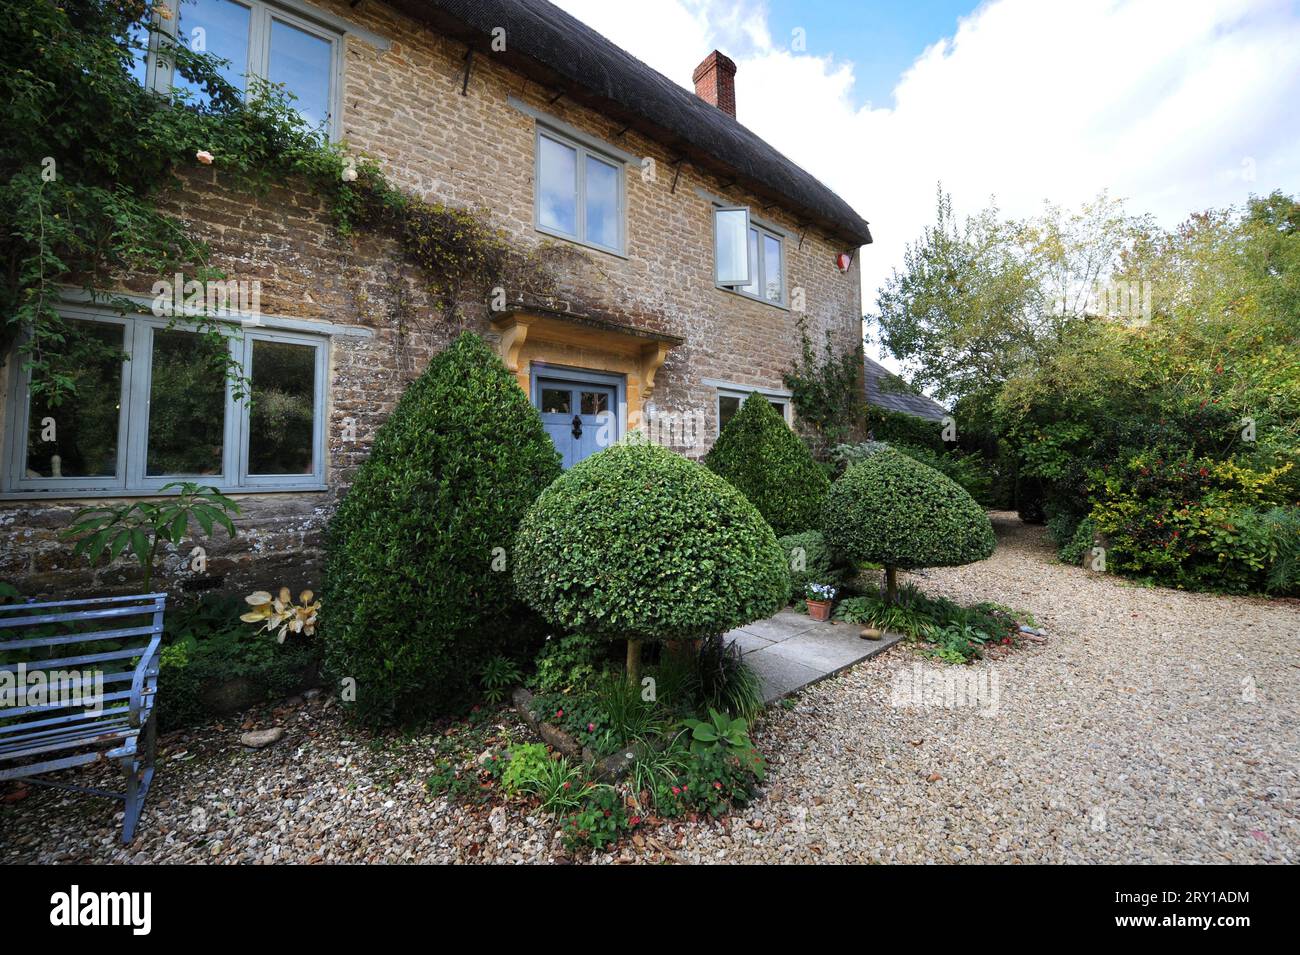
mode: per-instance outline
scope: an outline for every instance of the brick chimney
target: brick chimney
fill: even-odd
[[[694,70],[693,79],[697,96],[727,113],[734,118],[736,114],[735,87],[734,79],[737,68],[732,60],[715,49]]]

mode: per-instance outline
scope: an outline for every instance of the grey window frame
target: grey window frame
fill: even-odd
[[[330,19],[328,15],[303,3],[283,2],[277,3],[266,0],[227,0],[250,10],[250,23],[247,56],[247,73],[252,76],[267,80],[270,54],[271,21],[276,19],[330,43],[331,49],[330,88],[328,98],[330,113],[326,127],[330,141],[337,141],[341,138],[342,128],[344,58],[343,39],[347,31],[336,25],[320,21]],[[151,32],[145,83],[147,87],[165,95],[170,95],[174,79],[174,64],[166,57],[161,55],[159,37]],[[177,11],[167,20],[154,13],[154,22],[160,30],[176,41],[180,17]],[[170,0],[179,6],[183,0]]]
[[[147,446],[153,334],[160,329],[194,331],[194,322],[149,315],[121,315],[91,307],[64,305],[59,310],[66,318],[124,326],[123,348],[129,359],[123,363],[116,469],[113,476],[66,478],[25,478],[26,448],[30,416],[29,375],[15,353],[9,357],[3,448],[8,465],[0,475],[0,497],[146,496],[157,494],[166,483],[188,480],[230,493],[325,490],[325,430],[327,422],[327,382],[330,340],[327,336],[246,325],[229,341],[245,377],[251,374],[253,341],[266,340],[314,347],[315,366],[312,472],[304,475],[257,475],[248,473],[248,433],[251,414],[249,402],[235,399],[234,382],[226,380],[222,474],[147,476]]]
[[[539,121],[534,131],[533,224],[538,232],[611,254],[626,258],[627,238],[626,163],[616,155],[602,151]],[[541,224],[541,140],[544,137],[576,151],[575,215],[576,235]],[[588,156],[613,167],[617,172],[618,192],[618,247],[612,247],[588,240],[586,233],[586,160]]]
[[[741,284],[747,285],[756,278],[755,263],[748,262],[748,236],[750,231],[754,226],[749,208],[745,206],[731,206],[717,205],[712,209],[713,219],[714,277],[715,283],[718,287],[728,289],[741,287]],[[727,283],[719,282],[717,278],[719,269],[719,214],[724,213],[735,213],[743,211],[745,218],[745,224],[743,232],[742,241],[745,251],[747,280],[743,283]]]
[[[742,404],[752,393],[757,393],[772,403],[780,402],[783,406],[783,418],[787,426],[793,428],[793,407],[791,394],[773,389],[716,382],[706,380],[705,384],[715,388],[715,417],[716,433],[720,434],[722,429],[721,418],[721,400],[725,397],[738,398]]]
[[[758,219],[749,213],[749,229],[756,231],[758,235],[758,261],[750,263],[751,278],[758,291],[752,292],[744,290],[743,286],[718,283],[716,279],[717,272],[716,249],[716,214],[720,211],[733,211],[748,207],[728,205],[713,201],[711,208],[714,235],[715,251],[713,272],[715,287],[783,310],[788,310],[788,294],[789,284],[787,246],[785,232]],[[766,256],[763,239],[764,235],[776,240],[780,248],[781,266],[781,296],[779,302],[768,299],[762,292],[766,282]],[[745,239],[747,248],[748,232]]]

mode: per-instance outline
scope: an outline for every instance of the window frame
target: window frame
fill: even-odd
[[[270,2],[266,0],[227,0],[250,10],[249,35],[247,49],[247,74],[268,80],[272,20],[277,20],[329,43],[331,50],[328,99],[330,114],[325,127],[331,143],[341,139],[342,125],[344,57],[343,40],[346,34],[342,30],[317,22],[308,15],[312,10],[295,4]],[[151,33],[145,73],[147,87],[164,95],[171,95],[175,77],[174,64],[161,54],[160,39],[156,33]],[[178,38],[180,10],[166,20],[154,13],[154,22],[159,29],[177,43],[183,42]]]
[[[538,121],[534,129],[533,224],[538,232],[621,257],[627,258],[627,188],[626,163],[615,155],[596,148]],[[541,168],[542,156],[541,141],[544,137],[575,151],[575,235],[541,224]],[[586,161],[588,157],[613,167],[617,175],[618,193],[617,206],[618,247],[611,247],[587,239],[586,204]]]
[[[124,326],[123,349],[128,357],[122,368],[116,470],[113,476],[62,478],[25,478],[27,439],[30,427],[30,373],[22,368],[16,352],[9,355],[3,446],[8,464],[0,475],[0,498],[108,496],[156,496],[166,484],[182,480],[214,487],[226,493],[326,490],[325,465],[330,337],[245,324],[229,341],[244,374],[251,381],[253,341],[264,340],[314,347],[313,453],[311,473],[299,475],[260,475],[248,473],[248,436],[252,409],[247,400],[236,400],[234,384],[228,377],[225,386],[222,464],[221,475],[147,475],[148,412],[151,396],[153,335],[160,329],[195,332],[196,323],[182,318],[172,319],[145,314],[124,316],[101,309],[63,305],[59,311],[66,319]]]
[[[721,434],[722,428],[721,401],[724,397],[735,398],[742,404],[751,394],[758,393],[770,403],[781,403],[783,407],[782,416],[787,426],[793,428],[792,395],[767,388],[718,383],[713,385],[715,392],[715,400],[714,404],[716,432],[715,437]]]
[[[717,282],[717,221],[716,214],[721,211],[733,211],[747,207],[721,204],[716,202],[711,205],[712,226],[714,238],[714,257],[713,270],[715,288],[788,311],[789,276],[788,272],[787,233],[758,219],[749,213],[749,230],[757,232],[757,261],[750,263],[751,280],[758,292],[749,292],[741,285],[731,285]],[[762,294],[766,281],[766,254],[764,236],[777,241],[780,250],[781,268],[780,301],[773,301]],[[746,237],[746,248],[748,248],[748,231]]]

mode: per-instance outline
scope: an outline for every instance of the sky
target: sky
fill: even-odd
[[[1046,200],[1071,209],[1107,190],[1135,214],[1150,214],[1170,228],[1196,210],[1242,204],[1251,194],[1300,193],[1300,0],[803,0],[554,0],[562,7],[667,76],[690,89],[693,67],[716,47],[737,61],[737,118],[837,192],[870,222],[875,242],[861,251],[864,311],[874,311],[876,290],[902,262],[905,249],[933,219],[937,186],[941,181],[959,215],[974,213],[994,201],[1006,216],[1032,216]]]

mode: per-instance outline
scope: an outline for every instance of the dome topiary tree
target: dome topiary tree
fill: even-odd
[[[528,610],[517,601],[505,562],[517,525],[539,491],[561,473],[559,457],[535,409],[500,360],[478,336],[466,332],[433,359],[424,374],[410,385],[376,436],[370,456],[361,466],[328,529],[322,629],[328,667],[336,677],[356,679],[356,713],[369,722],[389,722],[442,708],[475,682],[486,659],[514,641]]]
[[[766,519],[779,537],[817,528],[830,481],[805,445],[762,394],[753,393],[745,401],[723,430],[704,460],[704,464],[741,491]]]
[[[960,565],[984,559],[994,553],[995,537],[987,514],[962,487],[941,473],[893,449],[885,447],[849,468],[832,486],[825,504],[824,532],[831,549],[856,563],[871,562],[885,565],[889,602],[897,601],[896,569]]]
[[[513,552],[514,579],[519,595],[547,621],[559,627],[628,642],[628,678],[637,683],[642,641],[683,641],[715,636],[775,612],[784,604],[789,586],[784,557],[772,530],[742,494],[702,466],[635,435],[588,458],[565,473],[541,494],[520,525]]]

